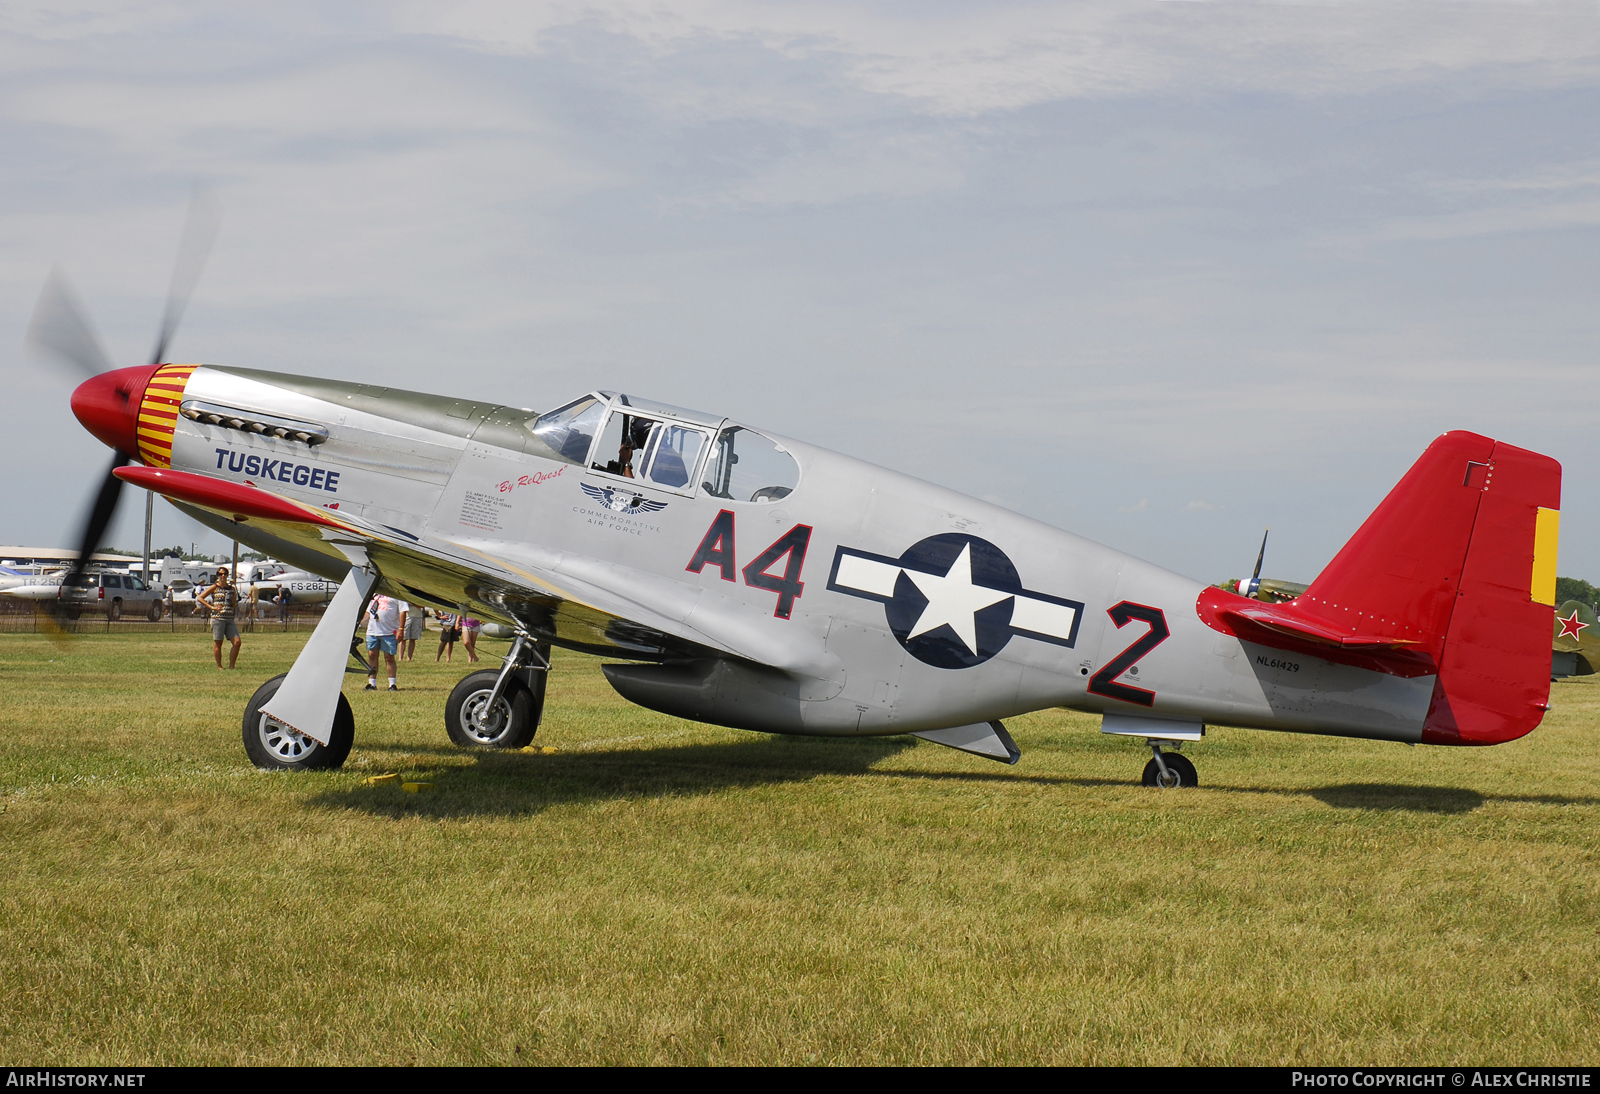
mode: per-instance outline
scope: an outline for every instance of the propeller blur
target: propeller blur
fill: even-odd
[[[86,311],[59,269],[50,275],[38,301],[27,334],[27,343],[36,354],[89,380],[80,383],[71,400],[75,416],[114,449],[113,458],[82,523],[76,558],[68,573],[79,574],[102,541],[115,513],[124,482],[114,472],[128,463],[140,447],[138,438],[141,400],[173,337],[216,235],[220,213],[214,197],[207,191],[197,189],[190,206],[151,364],[144,369],[114,370]]]

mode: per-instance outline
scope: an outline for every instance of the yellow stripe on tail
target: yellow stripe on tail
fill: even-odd
[[[1531,599],[1536,602],[1554,606],[1556,597],[1557,559],[1559,532],[1559,510],[1540,507],[1537,511],[1535,532],[1534,557],[1531,579]]]

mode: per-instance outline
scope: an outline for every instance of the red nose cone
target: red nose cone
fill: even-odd
[[[158,366],[153,365],[112,370],[91,378],[77,387],[71,398],[71,407],[75,416],[88,431],[108,446],[129,455],[137,455],[137,436],[139,409],[145,388]]]

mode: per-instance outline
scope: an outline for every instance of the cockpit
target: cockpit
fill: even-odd
[[[528,427],[554,458],[585,467],[589,473],[683,494],[698,493],[733,502],[769,503],[788,496],[798,484],[800,467],[785,447],[756,431],[703,413],[610,392],[594,392],[547,413],[530,422]]]

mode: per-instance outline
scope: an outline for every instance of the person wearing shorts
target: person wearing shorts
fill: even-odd
[[[421,638],[425,625],[427,611],[426,607],[419,606],[407,612],[401,651],[405,660],[410,661],[414,659],[414,653],[416,642]]]
[[[476,649],[476,643],[481,627],[481,620],[465,616],[461,621],[462,641],[463,647],[469,658],[469,662],[477,662],[479,658]]]
[[[234,669],[243,643],[236,620],[238,593],[232,584],[228,569],[222,566],[217,572],[214,581],[198,595],[197,601],[210,613],[214,640],[214,658],[218,668],[222,669],[221,651],[224,640],[232,641],[228,669]]]
[[[388,675],[388,691],[397,691],[397,676],[396,655],[398,651],[398,636],[404,633],[408,605],[404,602],[379,594],[368,605],[366,644],[369,662],[369,677],[365,690],[376,690],[378,653],[381,649]]]
[[[438,612],[437,617],[440,623],[440,637],[438,650],[436,654],[436,663],[442,658],[447,662],[452,661],[454,644],[460,639],[459,622],[459,616],[444,612]]]

